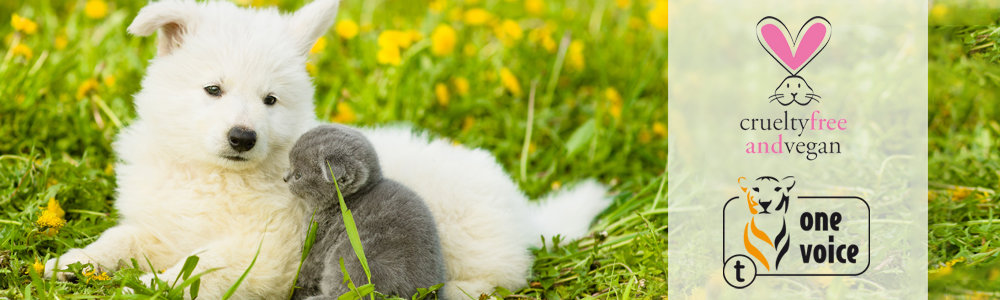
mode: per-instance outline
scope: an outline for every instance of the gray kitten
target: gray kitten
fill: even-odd
[[[363,268],[353,250],[344,226],[340,207],[330,170],[335,175],[348,209],[352,211],[371,273],[371,280],[377,292],[407,298],[416,293],[418,288],[427,288],[445,281],[445,265],[435,222],[429,209],[416,193],[399,183],[382,177],[378,159],[373,146],[359,131],[343,125],[323,125],[309,131],[301,136],[290,153],[291,169],[284,179],[289,183],[292,193],[306,201],[312,210],[316,210],[315,221],[319,222],[315,242],[301,270],[292,299],[334,299],[350,291],[344,282],[338,259],[343,258],[345,267],[354,283],[360,286],[368,283]]]

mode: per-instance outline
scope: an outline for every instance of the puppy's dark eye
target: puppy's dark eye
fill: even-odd
[[[786,88],[789,88],[790,86],[790,84],[786,84]]]
[[[798,84],[798,88],[801,88],[801,84]]]
[[[219,86],[215,85],[212,85],[204,87],[204,90],[209,94],[213,96],[220,96],[221,94],[221,89]]]
[[[300,172],[296,172],[295,175],[295,179],[297,180],[301,178],[302,176]]]
[[[277,100],[273,95],[269,95],[264,98],[264,104],[270,106],[275,104]]]
[[[755,187],[752,189],[756,192],[759,192],[759,188]]]
[[[775,192],[780,192],[781,188],[782,187],[777,187],[773,190],[775,190]]]

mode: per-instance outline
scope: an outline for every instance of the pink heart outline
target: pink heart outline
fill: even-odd
[[[796,75],[824,49],[832,34],[832,26],[825,18],[818,16],[809,19],[800,30],[794,40],[790,38],[790,33],[782,22],[776,18],[769,16],[762,19],[757,26],[757,37],[762,47],[792,75]],[[775,24],[781,24],[780,28]]]

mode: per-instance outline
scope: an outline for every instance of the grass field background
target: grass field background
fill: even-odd
[[[1000,54],[996,41],[1000,41],[1000,26],[994,25],[976,26],[931,26],[929,44],[929,175],[930,191],[928,197],[929,286],[932,298],[954,298],[987,299],[1000,297],[1000,230],[1000,197],[996,194],[1000,186],[1000,160],[997,149],[1000,144],[1000,107],[997,99],[1000,88],[1000,66],[997,59]],[[939,16],[932,10],[932,21]],[[993,12],[992,20],[998,19]],[[937,12],[944,15],[946,10]]]
[[[593,297],[658,299],[666,294],[666,192],[664,187],[667,144],[666,111],[666,3],[646,0],[495,0],[373,1],[344,0],[336,24],[313,50],[307,68],[314,77],[318,118],[363,126],[405,122],[468,146],[490,150],[525,191],[534,198],[586,178],[597,178],[618,193],[611,208],[597,220],[592,236],[562,247],[539,249],[528,288],[513,292],[517,296],[552,299]],[[127,269],[111,274],[84,274],[79,282],[69,283],[38,279],[35,266],[72,248],[86,246],[116,222],[113,139],[135,116],[131,95],[137,92],[148,60],[155,56],[155,37],[132,37],[124,30],[146,1],[43,0],[0,2],[0,122],[0,298],[27,299],[109,298],[121,293],[123,283],[134,283],[139,271]],[[243,6],[277,6],[286,12],[302,6],[302,0],[274,1],[237,1]],[[975,184],[954,179],[942,178],[952,183]],[[160,298],[177,297],[159,293]]]

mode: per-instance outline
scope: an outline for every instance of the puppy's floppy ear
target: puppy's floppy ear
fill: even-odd
[[[301,8],[292,15],[289,28],[290,33],[296,44],[296,46],[300,53],[307,54],[317,40],[332,26],[337,14],[339,4],[339,0],[316,0]]]
[[[136,17],[127,29],[129,33],[139,36],[148,36],[159,29],[158,46],[157,56],[163,56],[168,55],[182,45],[183,38],[198,19],[196,3],[189,1],[176,1],[166,0],[152,3],[141,9]]]

